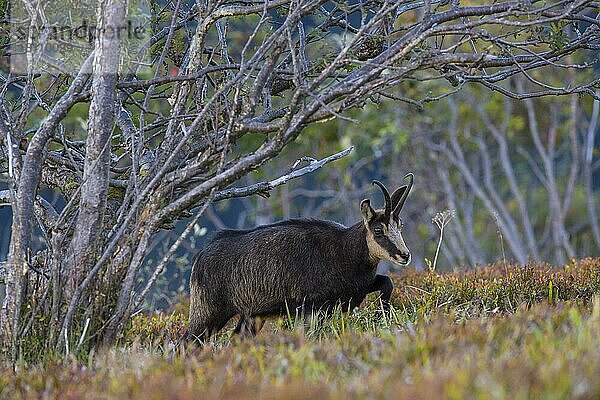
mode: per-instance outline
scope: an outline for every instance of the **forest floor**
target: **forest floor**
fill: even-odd
[[[183,305],[170,313],[137,314],[120,345],[64,360],[21,366],[18,372],[7,369],[0,373],[0,399],[36,398],[47,399],[245,399],[265,398],[280,399],[347,399],[373,398],[422,399],[600,399],[600,259],[583,259],[558,267],[535,264],[524,266],[498,264],[472,271],[443,273],[409,271],[395,278],[392,312],[382,315],[377,297],[368,297],[361,309],[351,313],[335,312],[331,319],[315,318],[303,321],[287,316],[269,321],[258,336],[251,340],[230,339],[231,326],[203,348],[186,347],[173,351],[173,343],[185,327],[186,311]]]

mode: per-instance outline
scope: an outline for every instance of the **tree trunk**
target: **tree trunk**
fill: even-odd
[[[91,93],[92,97],[89,112],[89,122],[79,211],[70,248],[68,262],[68,293],[72,293],[96,257],[98,241],[103,230],[102,225],[106,207],[110,161],[110,140],[114,127],[116,91],[116,84],[118,76],[120,39],[118,34],[109,34],[110,29],[124,27],[126,0],[100,0],[98,4],[98,31],[107,33],[96,36],[92,88]]]

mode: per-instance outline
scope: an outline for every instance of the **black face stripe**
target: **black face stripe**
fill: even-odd
[[[382,248],[388,253],[391,258],[396,258],[399,256],[405,258],[409,253],[408,248],[404,251],[398,248],[390,239],[385,233],[381,234],[376,234],[375,231],[376,228],[387,230],[389,235],[390,221],[386,220],[384,215],[378,211],[368,225],[371,232],[372,232],[374,241]]]
[[[388,237],[384,236],[374,236],[374,238],[375,242],[385,250],[390,256],[394,257],[397,255],[401,255],[402,251],[396,247]]]

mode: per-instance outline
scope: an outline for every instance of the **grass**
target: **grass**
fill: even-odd
[[[231,339],[225,331],[203,348],[188,347],[173,351],[172,342],[185,327],[185,305],[170,314],[155,313],[136,316],[120,345],[74,358],[22,366],[18,372],[4,370],[0,375],[0,398],[89,399],[186,399],[323,398],[340,399],[383,398],[412,399],[510,399],[548,398],[553,399],[600,399],[600,259],[584,259],[559,268],[542,265],[517,266],[493,265],[476,271],[441,274],[410,271],[396,278],[392,313],[382,316],[376,298],[370,297],[359,311],[347,314],[337,311],[330,319],[312,318],[305,321],[284,317],[272,320],[254,340]]]

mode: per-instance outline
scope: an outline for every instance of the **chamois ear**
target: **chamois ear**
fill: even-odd
[[[408,186],[404,185],[395,190],[392,195],[391,199],[392,208],[394,211],[397,206],[405,191],[407,190]]]
[[[373,217],[375,214],[375,212],[371,206],[370,201],[369,199],[365,199],[361,201],[360,206],[361,211],[363,218],[366,222],[370,222]]]
[[[399,188],[393,193],[391,203],[392,201],[393,210],[392,214],[394,219],[399,219],[399,214],[403,207],[408,195],[412,188],[414,180],[414,176],[412,173],[408,173],[404,178],[409,180],[408,185],[403,186]]]

